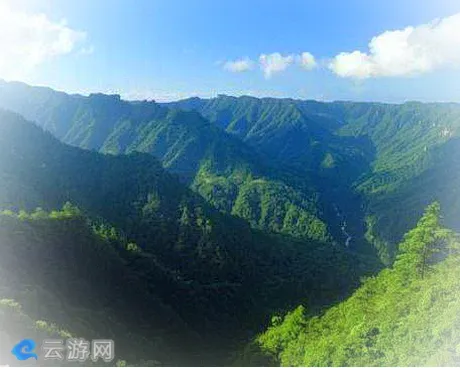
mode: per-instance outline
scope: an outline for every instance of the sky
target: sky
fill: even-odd
[[[212,97],[218,94],[287,97],[306,99],[399,102],[411,100],[460,102],[460,1],[455,0],[148,0],[0,0],[0,78],[49,87],[71,93],[117,93],[128,99],[151,99],[169,101],[193,96]]]

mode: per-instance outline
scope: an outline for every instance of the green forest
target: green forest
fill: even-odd
[[[123,100],[117,95],[70,95],[47,88],[0,81],[0,359],[0,364],[18,365],[9,351],[15,343],[26,336],[33,339],[78,337],[112,339],[117,343],[115,365],[146,366],[429,366],[460,365],[459,284],[456,278],[460,259],[460,200],[457,192],[460,185],[460,104],[319,102],[289,99],[220,96],[210,99],[193,98],[169,103]],[[39,359],[38,365],[50,364]]]
[[[460,364],[459,323],[460,285],[458,275],[460,242],[457,235],[440,224],[440,207],[437,202],[428,207],[415,228],[406,233],[402,241],[394,265],[369,278],[347,299],[318,315],[311,313],[307,307],[301,306],[282,317],[274,316],[270,327],[258,337],[252,348],[253,356],[248,352],[248,358],[256,357],[257,348],[270,356],[273,361],[285,366],[453,366]]]

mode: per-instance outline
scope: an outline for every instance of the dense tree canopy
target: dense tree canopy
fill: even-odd
[[[400,252],[394,266],[367,280],[346,300],[318,315],[311,313],[303,307],[299,307],[281,319],[275,319],[266,332],[259,336],[255,343],[259,351],[253,347],[247,351],[247,360],[256,359],[264,353],[271,356],[272,361],[289,366],[457,366],[460,361],[460,320],[458,312],[460,308],[460,284],[458,280],[458,270],[460,265],[459,240],[452,232],[443,228],[439,222],[439,203],[429,206],[415,228],[407,233],[399,248]]]
[[[5,280],[8,292],[1,296],[23,305],[30,318],[55,323],[70,331],[90,336],[106,334],[125,344],[123,336],[133,334],[149,341],[164,341],[156,348],[142,347],[146,353],[141,353],[128,343],[119,351],[123,358],[135,363],[151,357],[169,364],[183,364],[182,358],[194,362],[225,361],[229,346],[239,345],[274,312],[286,310],[302,300],[310,300],[313,309],[343,297],[356,286],[360,276],[379,267],[375,260],[345,251],[341,246],[319,241],[307,241],[301,236],[267,234],[253,229],[243,219],[220,212],[170,174],[150,155],[138,153],[120,156],[106,155],[67,146],[16,114],[0,113],[0,183],[0,204],[5,211],[0,217],[0,234],[4,240],[0,249],[3,271],[10,276]],[[59,315],[56,298],[70,308],[67,316]],[[113,331],[109,321],[119,321],[121,329]],[[30,299],[28,291],[35,290],[37,300]],[[294,217],[289,212],[301,210],[289,207],[284,215]],[[98,323],[88,316],[97,310]],[[32,306],[40,302],[44,306],[37,311]],[[132,324],[143,328],[129,330]],[[95,327],[85,330],[86,323]]]

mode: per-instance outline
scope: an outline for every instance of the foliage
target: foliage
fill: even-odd
[[[458,287],[453,270],[458,266],[458,243],[452,231],[460,231],[460,174],[459,105],[408,103],[397,105],[374,103],[322,102],[285,99],[222,96],[207,100],[196,98],[165,104],[144,101],[128,102],[115,95],[94,94],[87,97],[0,81],[0,106],[17,112],[42,127],[34,126],[13,113],[0,112],[0,229],[0,234],[12,240],[0,249],[4,258],[1,297],[14,300],[23,306],[26,315],[40,327],[59,326],[85,336],[104,334],[123,340],[123,364],[203,364],[228,363],[229,352],[244,344],[246,353],[238,360],[241,364],[338,365],[409,365],[458,363]],[[379,260],[392,267],[367,280],[345,301],[362,276],[380,270]],[[244,343],[275,313],[272,326],[250,345]],[[66,280],[76,291],[68,291],[56,280]],[[37,258],[39,267],[28,263]],[[304,305],[280,318],[298,305]]]
[[[49,320],[85,336],[112,336],[123,345],[119,355],[129,363],[153,358],[165,364],[181,364],[185,361],[198,363],[224,361],[229,347],[244,341],[251,330],[258,329],[272,312],[285,310],[306,299],[312,309],[338,299],[353,290],[361,276],[378,267],[373,260],[363,258],[336,245],[318,241],[306,241],[303,233],[296,237],[282,234],[275,235],[252,229],[243,219],[220,212],[170,174],[150,155],[138,153],[116,156],[86,151],[63,144],[39,128],[10,113],[1,113],[0,118],[0,174],[0,206],[6,209],[0,217],[0,234],[10,240],[1,249],[7,272],[18,277],[14,284],[10,276],[6,285],[13,294],[2,296],[15,299],[31,311],[33,318]],[[294,208],[285,208],[281,197],[279,208],[286,212],[281,214],[294,221],[302,206],[311,206],[300,195]],[[270,222],[279,209],[264,202],[261,206],[270,210],[262,217]],[[315,220],[304,213],[306,229]],[[269,201],[271,196],[261,192],[262,201]],[[259,187],[272,194],[270,185]],[[317,235],[325,233],[319,222]],[[29,289],[38,295],[30,300]],[[33,311],[33,305],[42,305],[41,309]],[[255,178],[248,183],[258,184]]]
[[[439,222],[439,206],[436,202],[428,208],[416,227],[408,233],[400,247],[401,253],[393,267],[382,271],[377,276],[369,278],[354,293],[351,297],[317,315],[311,313],[305,316],[302,308],[286,315],[281,323],[274,324],[256,340],[262,350],[278,359],[281,365],[296,366],[421,366],[458,365],[460,358],[458,352],[460,319],[458,313],[460,309],[460,284],[457,276],[460,265],[459,243],[454,234],[442,228]],[[421,274],[423,263],[428,259],[430,269]]]

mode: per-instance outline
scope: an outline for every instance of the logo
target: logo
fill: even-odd
[[[115,357],[115,341],[107,339],[101,339],[89,341],[82,338],[70,338],[65,341],[56,339],[46,339],[42,341],[40,353],[44,360],[56,360],[63,361],[64,359],[69,362],[78,362],[83,363],[90,358],[94,362],[98,362],[100,359],[107,363],[111,362]],[[38,359],[38,355],[34,352],[36,348],[36,342],[31,339],[24,339],[14,346],[11,352],[18,360],[23,361],[33,358]]]
[[[25,339],[21,341],[16,345],[15,345],[11,352],[17,359],[23,361],[32,358],[38,359],[38,356],[34,352],[36,345],[35,341],[30,339]]]

